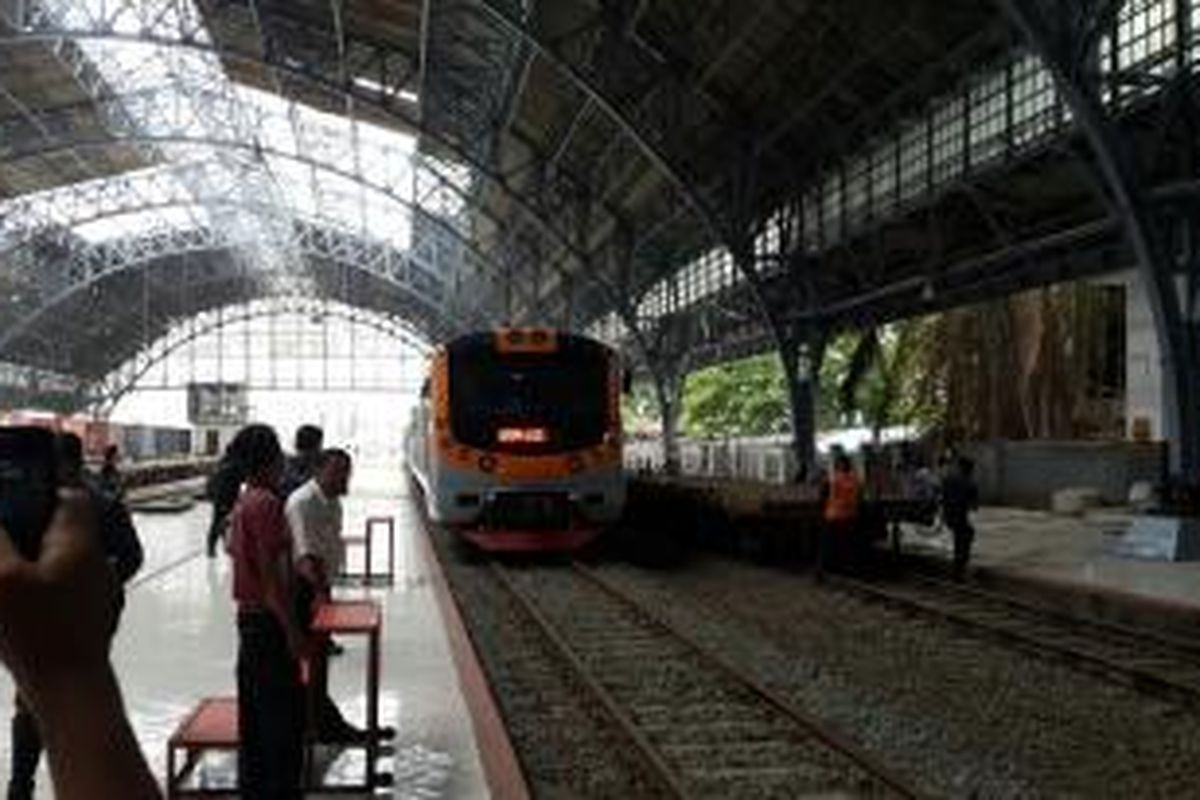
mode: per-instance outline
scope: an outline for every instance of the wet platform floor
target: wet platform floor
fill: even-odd
[[[396,517],[396,579],[393,587],[338,588],[340,599],[372,598],[383,605],[381,723],[398,728],[395,753],[380,764],[395,775],[395,787],[376,796],[402,798],[475,798],[488,796],[468,713],[462,698],[427,567],[415,536],[421,535],[399,471],[357,472],[345,503],[346,533],[360,532],[367,516],[388,515]],[[129,587],[127,604],[113,651],[114,666],[120,676],[130,717],[150,764],[161,781],[165,772],[166,741],[186,713],[204,696],[234,695],[236,634],[230,591],[231,571],[227,558],[207,559],[202,551],[210,513],[208,505],[201,503],[181,514],[136,514],[136,521],[146,552],[146,565]],[[331,659],[330,692],[348,718],[360,726],[366,718],[366,645],[363,637],[344,637],[345,654]],[[0,773],[7,782],[10,748],[7,722],[12,710],[12,685],[7,673],[0,669]],[[353,752],[325,753],[326,761],[335,758],[332,778],[350,777],[360,767]],[[54,797],[43,762],[38,798]],[[232,765],[217,764],[209,778],[219,785]],[[374,556],[380,560],[386,552],[381,539]]]

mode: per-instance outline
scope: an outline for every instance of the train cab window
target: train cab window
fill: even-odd
[[[610,355],[605,347],[582,337],[560,336],[552,352],[496,352],[491,335],[464,337],[449,348],[450,423],[454,437],[467,446],[513,452],[555,452],[595,446],[603,441],[608,421]]]

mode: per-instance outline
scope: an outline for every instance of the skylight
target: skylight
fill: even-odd
[[[175,186],[159,181],[153,191],[139,197],[139,208],[99,214],[76,208],[74,218],[51,212],[51,220],[69,226],[81,217],[97,217],[76,225],[73,232],[93,242],[164,227],[219,226],[235,243],[261,237],[278,240],[266,249],[281,247],[294,219],[312,220],[408,251],[411,241],[411,208],[419,191],[434,213],[455,214],[463,207],[437,185],[440,179],[420,174],[413,136],[380,126],[329,113],[230,80],[216,55],[201,49],[99,38],[80,40],[80,47],[118,98],[108,114],[113,135],[131,137],[148,144]],[[172,40],[195,27],[195,39],[203,44],[210,40],[192,3],[163,0],[118,5],[100,0],[42,0],[41,7],[65,26]],[[296,263],[289,253],[267,253],[257,246],[255,257],[278,263]],[[202,171],[176,169],[180,164],[200,164],[209,167]],[[400,90],[395,96],[416,103],[417,95]],[[450,170],[446,180],[459,180]]]

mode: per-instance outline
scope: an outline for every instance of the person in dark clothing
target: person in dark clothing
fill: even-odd
[[[105,449],[103,463],[99,472],[99,481],[102,489],[109,494],[124,500],[124,483],[119,466],[120,454],[118,446],[109,444]]]
[[[978,508],[978,489],[973,479],[974,464],[969,458],[959,457],[954,468],[943,480],[941,490],[942,514],[944,522],[953,534],[954,564],[954,575],[957,580],[964,580],[975,533],[969,519],[970,512]]]
[[[299,427],[296,432],[294,442],[295,454],[287,459],[281,486],[282,496],[285,501],[294,491],[312,478],[317,471],[323,447],[323,430],[318,426],[307,424]]]
[[[238,499],[242,486],[249,479],[245,464],[247,451],[254,447],[253,436],[247,433],[254,430],[254,426],[248,426],[238,432],[226,447],[213,473],[207,481],[206,494],[213,506],[207,541],[208,558],[215,557],[218,543],[226,539],[230,515]]]
[[[212,515],[207,537],[207,556],[215,559],[218,543],[225,539],[229,516],[236,502],[245,477],[243,468],[229,446],[226,450],[206,484],[206,494],[212,505]]]
[[[312,654],[310,638],[296,621],[293,602],[295,576],[292,538],[279,489],[284,457],[275,432],[266,425],[250,425],[237,435],[242,442],[239,458],[246,472],[246,488],[239,496],[231,516],[229,549],[233,565],[233,593],[236,604],[239,641],[237,669],[239,736],[238,768],[241,796],[258,800],[281,800],[299,798],[303,750],[305,698],[300,674],[301,662]]]
[[[99,478],[85,472],[83,465],[82,442],[75,434],[63,433],[57,439],[60,484],[66,487],[83,488],[95,519],[104,555],[122,587],[140,570],[144,559],[144,552],[129,513],[123,502],[102,487]],[[18,693],[11,723],[12,748],[8,800],[31,800],[34,793],[36,772],[44,744],[36,720]],[[117,607],[109,637],[115,636],[124,594],[117,597]]]

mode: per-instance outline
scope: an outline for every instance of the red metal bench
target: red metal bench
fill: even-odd
[[[380,691],[382,614],[378,604],[370,601],[326,603],[318,609],[313,625],[315,630],[334,635],[356,635],[365,637],[368,647],[366,666],[367,730],[370,734],[366,742],[342,747],[361,747],[365,752],[365,775],[361,783],[338,785],[323,785],[314,773],[313,742],[306,743],[304,780],[308,790],[319,793],[361,793],[392,785],[392,774],[378,771],[377,762],[384,750],[379,741],[379,695]],[[202,699],[177,728],[167,741],[167,798],[226,796],[237,793],[236,775],[218,785],[208,786],[202,781],[197,785],[188,785],[205,752],[237,752],[239,743],[237,699],[232,697],[212,697]]]
[[[190,787],[186,785],[205,751],[237,752],[238,746],[238,720],[236,699],[231,697],[205,697],[180,724],[168,740],[167,753],[167,798],[202,796],[226,795],[236,791],[236,783],[210,787],[202,785]],[[182,754],[182,764],[178,761]]]

